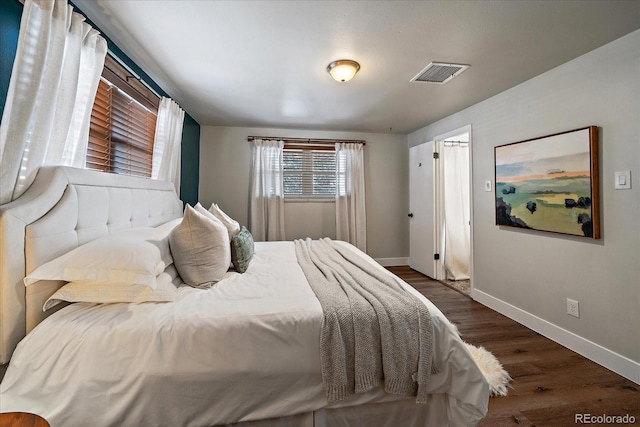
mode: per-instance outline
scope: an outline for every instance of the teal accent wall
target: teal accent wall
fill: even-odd
[[[4,110],[11,73],[16,52],[23,5],[17,0],[0,0],[0,109],[0,117]],[[199,182],[199,159],[200,137],[200,125],[186,112],[183,128],[183,133],[181,157],[181,175],[180,196],[183,201],[193,205],[198,202]],[[166,97],[171,97],[161,88],[134,62],[103,32],[87,17],[88,22],[101,32],[103,36],[107,41],[109,49],[124,62],[159,94]],[[78,13],[83,12],[70,2]]]
[[[199,169],[200,147],[200,125],[190,116],[186,114],[183,126],[181,153],[181,171],[180,194],[182,200],[192,206],[196,205],[199,199]]]
[[[0,3],[0,121],[3,114],[11,73],[16,52],[22,11],[22,4],[17,0],[2,0]]]

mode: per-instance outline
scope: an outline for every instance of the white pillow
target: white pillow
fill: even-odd
[[[66,284],[52,295],[44,304],[43,312],[63,302],[116,303],[171,302],[175,300],[176,288],[181,281],[174,265],[170,265],[160,274],[156,277],[157,289],[152,289],[145,285],[134,285],[127,283],[111,283],[84,281],[76,281]]]
[[[210,211],[206,209],[198,202],[194,208],[198,212],[211,219],[215,220],[217,222],[221,222],[224,226],[224,222],[219,219]],[[232,234],[232,231],[225,225],[228,231],[230,244],[232,243],[233,237],[239,233]],[[233,261],[233,245],[231,245],[231,249],[232,261],[228,268],[234,268]]]
[[[215,222],[221,222],[224,226],[224,223],[217,218],[213,213],[206,209],[198,202],[193,208],[194,210]]]
[[[212,204],[209,210],[212,214],[224,224],[228,231],[229,237],[230,239],[240,232],[241,228],[238,222],[234,220],[230,217],[215,204]]]
[[[124,283],[142,285],[155,289],[157,285],[156,276],[164,271],[167,265],[173,263],[168,244],[168,236],[171,231],[181,220],[177,219],[156,228],[148,227],[129,230],[97,239],[80,246],[69,252],[37,268],[24,279],[25,287],[40,280],[89,281],[96,283],[113,283],[120,284]]]
[[[228,269],[231,262],[231,256],[230,243],[226,227],[219,221],[202,214],[187,204],[182,222],[171,233],[169,237],[170,247],[176,268],[186,284],[198,288],[208,288],[223,278]]]

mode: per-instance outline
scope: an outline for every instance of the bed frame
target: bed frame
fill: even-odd
[[[100,237],[131,228],[150,226],[156,226],[182,216],[183,206],[176,194],[172,183],[82,169],[56,166],[41,168],[30,188],[19,198],[0,207],[0,363],[7,363],[20,340],[41,321],[55,310],[46,313],[42,312],[43,302],[65,282],[55,281],[44,281],[25,289],[23,278],[39,266],[83,244]]]

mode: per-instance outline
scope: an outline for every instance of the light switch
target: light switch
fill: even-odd
[[[615,172],[615,189],[631,189],[631,180],[630,171],[617,171],[619,172]]]
[[[484,188],[486,192],[491,192],[492,190],[492,184],[491,180],[486,180],[485,183],[485,188]]]

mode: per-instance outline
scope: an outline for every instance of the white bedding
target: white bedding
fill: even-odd
[[[297,262],[293,242],[256,243],[254,258],[245,274],[229,271],[223,280],[206,290],[180,286],[174,303],[116,304],[73,304],[52,315],[31,332],[18,346],[0,388],[0,412],[25,411],[42,415],[53,427],[94,425],[131,426],[201,426],[298,414],[332,406],[350,406],[364,403],[397,400],[380,389],[329,405],[325,399],[321,381],[319,350],[322,309]],[[425,302],[432,315],[434,331],[434,362],[441,372],[431,376],[428,390],[434,394],[445,394],[451,426],[473,425],[486,414],[489,391],[485,380],[450,323],[436,307],[408,285],[403,285]],[[434,407],[442,408],[443,395],[433,398]],[[363,253],[373,268],[382,268]],[[414,396],[402,400],[415,401]]]

